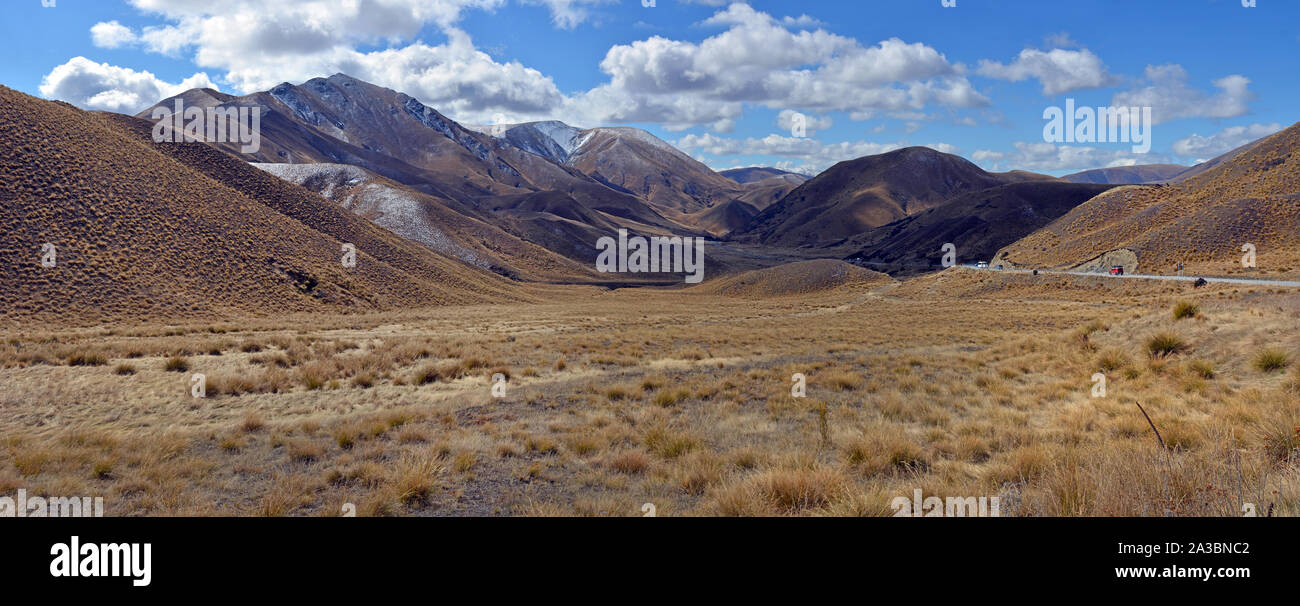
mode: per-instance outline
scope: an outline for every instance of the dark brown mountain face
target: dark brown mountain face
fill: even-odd
[[[235,157],[201,143],[152,143],[149,123],[124,116],[83,112],[63,103],[42,101],[0,86],[0,200],[0,229],[5,235],[0,260],[5,275],[0,284],[0,309],[11,318],[50,317],[84,325],[118,318],[222,316],[238,312],[257,313],[324,310],[371,309],[520,299],[516,285],[487,271],[477,269],[401,238],[310,192],[266,174]],[[344,266],[345,243],[356,247],[356,267]],[[50,267],[41,263],[47,243],[56,251]]]
[[[1052,181],[1027,181],[999,186],[960,195],[936,207],[904,218],[851,238],[849,243],[859,247],[847,260],[896,275],[914,274],[932,270],[941,264],[943,244],[951,243],[956,247],[960,264],[990,260],[999,249],[1031,233],[1113,186]]]
[[[912,147],[840,163],[796,188],[781,200],[762,211],[739,239],[784,247],[817,247],[839,243],[852,236],[936,206],[957,195],[1009,183],[1046,177],[1029,173],[991,174],[962,158],[923,147]]]
[[[752,205],[740,200],[733,200],[703,211],[692,217],[695,223],[715,236],[723,237],[735,231],[744,229],[758,213],[759,209]]]

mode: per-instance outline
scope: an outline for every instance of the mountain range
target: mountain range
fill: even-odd
[[[1194,167],[1159,165],[1105,168],[1057,178],[1025,171],[991,173],[958,156],[918,146],[840,162],[812,178],[765,166],[716,171],[647,132],[629,127],[580,128],[555,121],[464,126],[409,96],[340,74],[237,97],[204,88],[185,91],[133,116],[91,112],[0,88],[0,130],[4,136],[0,218],[11,237],[0,252],[11,273],[0,292],[7,313],[22,315],[91,307],[106,318],[126,313],[220,313],[266,309],[371,308],[529,298],[528,283],[664,284],[664,276],[607,276],[594,271],[597,240],[624,230],[640,235],[703,236],[726,245],[709,247],[710,278],[810,258],[844,259],[897,276],[935,266],[943,243],[956,243],[963,261],[995,259],[1010,266],[1074,267],[1104,264],[1116,258],[1154,268],[1178,262],[1219,264],[1248,239],[1282,266],[1294,266],[1297,215],[1296,126]],[[239,143],[157,143],[151,138],[153,109],[177,104],[202,108],[258,108],[261,147],[246,154]],[[50,269],[33,263],[44,244],[58,246],[61,263]],[[354,269],[338,264],[343,246],[355,246],[359,261]]]

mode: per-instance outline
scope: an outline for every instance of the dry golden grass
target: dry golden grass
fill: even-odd
[[[1003,515],[1236,515],[1244,502],[1279,515],[1300,515],[1300,370],[1259,372],[1257,353],[1300,351],[1300,300],[1295,293],[1238,293],[1222,288],[1195,292],[1196,317],[1175,321],[1168,310],[1190,294],[1158,285],[1147,293],[1126,281],[1100,297],[1095,286],[1030,289],[1009,275],[999,289],[985,275],[945,274],[875,291],[746,300],[655,290],[557,290],[554,303],[446,308],[347,316],[293,316],[189,325],[11,330],[0,335],[0,494],[25,487],[30,493],[104,495],[108,515],[339,515],[342,503],[355,503],[359,515],[639,515],[647,502],[661,515],[887,515],[896,495],[999,496]],[[1186,346],[1177,355],[1148,355],[1148,337],[1169,332]],[[190,397],[190,373],[208,376],[208,398]],[[807,376],[807,398],[790,397],[794,373]],[[493,398],[491,376],[509,375],[506,398]],[[1109,379],[1106,398],[1090,396],[1097,371]],[[76,364],[69,351],[102,356],[103,365]],[[1158,445],[1137,403],[1148,412],[1169,448]],[[188,361],[186,373],[166,370],[172,357]]]

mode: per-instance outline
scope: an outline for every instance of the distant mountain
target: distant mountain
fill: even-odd
[[[1182,261],[1189,272],[1240,273],[1243,244],[1256,245],[1259,270],[1294,271],[1300,267],[1300,150],[1300,123],[1237,151],[1190,176],[1162,186],[1129,186],[1117,188],[1093,198],[1041,229],[1003,249],[998,256],[1015,265],[1041,267],[1101,267],[1111,259],[1125,259],[1130,271],[1166,273]]]
[[[9,318],[56,317],[87,325],[114,319],[218,317],[237,312],[391,309],[413,306],[523,299],[516,285],[500,277],[410,242],[314,194],[257,170],[239,159],[205,144],[153,143],[150,123],[121,115],[83,112],[67,104],[40,100],[0,86],[0,183],[0,229],[6,234],[0,262],[7,272],[0,284],[0,312]],[[356,267],[343,267],[344,244],[356,246]],[[43,267],[40,261],[46,244],[54,245],[54,267]]]
[[[515,279],[550,281],[563,280],[570,281],[594,276],[590,266],[576,262],[512,234],[494,224],[454,210],[455,204],[386,179],[355,166],[338,164],[253,164],[258,168],[285,180],[302,186],[397,234],[446,255]]]
[[[792,191],[807,181],[808,177],[792,173],[786,173],[771,176],[760,180],[750,181],[743,186],[744,190],[737,199],[755,207],[761,211],[781,200]]]
[[[849,243],[859,248],[846,259],[875,270],[901,275],[930,271],[941,265],[944,245],[951,242],[956,248],[959,262],[989,261],[999,249],[1035,231],[1090,199],[1114,187],[1110,185],[1082,184],[1059,181],[1036,180],[1007,184],[959,195],[934,208],[917,213],[851,238]]]
[[[732,200],[702,211],[693,217],[693,223],[699,226],[715,236],[722,237],[747,227],[755,216],[759,213],[760,209],[742,200]]]
[[[1252,149],[1261,142],[1267,139],[1267,137],[1243,145],[1219,156],[1196,165],[1182,172],[1170,179],[1171,183],[1189,179],[1231,160],[1241,154]]]
[[[599,225],[626,228],[639,233],[675,233],[686,236],[697,232],[668,218],[640,196],[586,174],[578,165],[586,163],[583,148],[566,149],[566,134],[573,130],[559,123],[540,123],[506,138],[493,137],[462,126],[407,95],[339,74],[326,78],[316,78],[301,85],[281,84],[266,92],[241,97],[217,96],[205,91],[190,91],[157,104],[171,109],[175,99],[204,106],[261,106],[262,149],[243,158],[261,164],[347,164],[432,197],[448,208],[480,221],[497,224],[500,197],[507,207],[519,199],[546,192],[548,200],[563,199],[582,216],[600,217]],[[518,238],[543,233],[543,240],[554,243],[554,225],[546,216],[515,214],[497,226],[510,225]],[[561,245],[562,251],[594,251],[594,240]],[[238,143],[212,143],[228,152],[239,153]],[[604,139],[599,128],[585,136],[592,141]],[[582,233],[589,234],[599,226],[590,223]],[[138,115],[151,117],[152,107]]]
[[[743,187],[644,130],[626,127],[579,129],[560,122],[547,121],[519,124],[479,126],[470,127],[520,149],[575,169],[612,189],[638,196],[669,218],[680,220],[687,215],[736,198],[744,192]]]
[[[1047,176],[1021,172],[997,174],[988,173],[963,158],[922,147],[911,147],[839,163],[796,188],[778,202],[764,209],[738,239],[785,247],[824,246],[841,244],[850,237],[934,207],[955,196],[1004,184],[1028,180],[1054,180]]]
[[[1152,164],[1096,169],[1079,172],[1061,177],[1062,180],[1077,183],[1084,183],[1126,185],[1159,182],[1168,180],[1188,170],[1188,166],[1169,164]]]
[[[465,125],[471,130],[500,139],[519,149],[544,157],[558,164],[568,165],[571,157],[581,144],[584,131],[559,121],[543,121],[530,123],[493,125]]]
[[[801,183],[811,178],[804,175],[770,167],[746,167],[719,171],[721,175],[743,185],[757,182],[776,177],[789,177]]]

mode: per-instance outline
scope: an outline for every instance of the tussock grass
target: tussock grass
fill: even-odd
[[[1200,310],[1199,305],[1193,302],[1185,301],[1179,301],[1173,308],[1172,313],[1174,321],[1194,318],[1199,314]]]
[[[179,356],[173,356],[165,361],[163,368],[165,371],[174,372],[185,372],[190,370],[190,363],[186,358]]]
[[[1100,303],[1094,286],[1035,295],[987,286],[974,306],[949,274],[942,289],[904,284],[863,304],[860,292],[810,299],[726,301],[682,308],[681,293],[618,291],[538,306],[485,310],[470,307],[339,317],[252,319],[219,333],[202,324],[0,334],[0,382],[17,406],[0,424],[0,488],[112,494],[125,515],[337,515],[341,502],[357,503],[359,515],[639,515],[639,504],[653,500],[662,515],[890,515],[890,500],[921,488],[929,496],[1003,496],[1003,515],[1239,515],[1240,500],[1287,515],[1300,514],[1296,398],[1300,393],[1300,369],[1260,373],[1252,362],[1262,343],[1286,353],[1300,345],[1287,295],[1256,294],[1247,313],[1216,315],[1215,322],[1170,323],[1170,292],[1148,294],[1126,281]],[[208,377],[208,401],[156,397],[160,389],[178,393],[184,382],[160,371],[170,357],[189,360]],[[66,363],[67,352],[98,352],[114,363],[132,357],[134,376]],[[506,400],[490,398],[486,377],[512,367],[529,380]],[[1087,379],[1100,368],[1120,379],[1106,398],[1090,398]],[[1147,337],[1173,333],[1183,359],[1162,349],[1148,358]],[[815,399],[791,398],[790,374],[806,372]],[[1146,407],[1170,448],[1161,450],[1134,401]],[[1092,320],[1080,328],[1079,309],[1103,315],[1113,328]],[[415,376],[428,367],[436,378],[424,384]],[[1226,290],[1218,305],[1237,305]]]
[[[633,450],[629,450],[620,452],[611,457],[607,463],[609,468],[619,473],[632,475],[644,472],[650,465],[650,460],[644,452]]]
[[[65,361],[70,366],[103,366],[108,364],[108,358],[103,353],[88,351],[79,351],[67,354]]]
[[[1184,352],[1188,349],[1187,343],[1180,337],[1174,333],[1170,332],[1159,332],[1149,337],[1146,342],[1146,348],[1149,354],[1154,357],[1164,357],[1173,355]]]
[[[1280,349],[1273,348],[1269,348],[1259,352],[1253,357],[1252,362],[1253,367],[1257,370],[1264,373],[1271,373],[1283,370],[1291,365],[1292,359],[1288,353]]]

